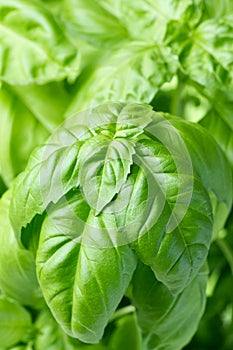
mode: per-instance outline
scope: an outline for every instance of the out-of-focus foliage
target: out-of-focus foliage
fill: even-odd
[[[0,350],[39,350],[45,343],[48,349],[124,350],[141,350],[141,337],[134,311],[129,305],[134,297],[139,308],[141,302],[136,284],[140,269],[136,272],[133,298],[133,285],[129,286],[116,314],[106,328],[102,341],[96,345],[86,345],[65,335],[44,305],[35,270],[35,258],[39,238],[38,228],[43,219],[38,215],[23,229],[22,244],[16,240],[9,218],[9,204],[12,189],[5,193],[15,181],[16,176],[26,168],[31,152],[39,145],[43,144],[62,122],[85,108],[92,107],[110,100],[115,101],[149,104],[157,111],[162,111],[201,125],[209,131],[218,143],[230,164],[233,168],[233,2],[229,0],[139,0],[135,1],[113,0],[0,0],[0,197],[0,266],[0,325],[4,336],[0,336]],[[216,193],[209,191],[215,219],[214,234],[208,256],[209,272],[206,309],[198,330],[192,341],[184,348],[188,350],[206,350],[215,348],[219,350],[231,350],[233,346],[233,219],[232,212],[224,228],[222,226],[228,212],[224,203],[219,204]],[[204,148],[206,155],[200,160],[206,166],[199,167],[211,184],[215,183],[220,167],[214,170],[214,163],[211,159],[207,140]],[[147,346],[159,346],[158,334],[164,330],[160,328],[147,339]],[[19,207],[19,215],[30,215],[31,208]],[[222,187],[231,194],[232,183],[217,184]],[[126,164],[120,174],[123,180],[128,168]],[[76,150],[71,148],[69,156],[74,160]],[[76,180],[74,175],[67,186],[71,188]],[[9,321],[12,325],[6,333],[4,328]],[[52,199],[59,199],[59,191],[55,192]],[[67,154],[60,150],[61,162]],[[108,196],[103,185],[101,195]],[[149,316],[157,322],[155,315],[148,312]],[[145,320],[146,316],[140,311],[141,319]],[[67,163],[67,174],[72,165]],[[159,283],[148,278],[146,282]],[[30,191],[27,198],[33,201]],[[142,242],[141,250],[148,244]],[[196,280],[193,290],[198,289]],[[28,239],[33,231],[33,240]],[[169,341],[164,349],[169,350]],[[193,152],[200,152],[197,146]],[[12,280],[8,279],[12,270]],[[20,327],[14,326],[20,321]]]

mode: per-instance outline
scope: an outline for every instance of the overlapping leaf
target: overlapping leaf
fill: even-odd
[[[38,143],[43,142],[48,135],[47,131],[34,117],[30,110],[12,93],[6,88],[2,87],[0,91],[0,105],[1,109],[0,130],[1,135],[0,140],[0,172],[6,183],[9,185],[13,179],[19,172],[23,170],[26,165],[29,155],[32,150]],[[22,144],[22,139],[28,140]]]
[[[213,233],[215,237],[219,232],[224,226],[232,204],[232,173],[225,155],[212,137],[196,124],[190,129],[188,123],[179,123],[174,119],[171,123],[179,130],[187,146],[195,168],[204,186],[208,192],[212,204],[212,208],[214,216],[214,222]],[[202,139],[202,143],[190,142],[191,140],[198,136],[199,140]],[[219,161],[220,167],[216,167],[216,158]],[[207,153],[209,157],[205,157]],[[190,137],[187,137],[188,133]],[[222,179],[220,183],[219,179]]]
[[[54,133],[46,145],[40,147],[33,153],[26,169],[17,179],[14,184],[14,191],[18,195],[12,198],[11,211],[11,217],[14,228],[20,236],[21,228],[26,226],[33,218],[37,214],[41,214],[46,208],[51,201],[55,203],[67,192],[73,187],[77,187],[80,181],[78,153],[83,149],[83,143],[99,133],[110,135],[115,131],[118,117],[122,115],[122,120],[119,125],[125,124],[124,118],[121,112],[124,106],[122,103],[108,103],[93,110],[91,109],[79,114],[79,118],[71,118]],[[135,133],[141,134],[143,129],[139,126],[149,123],[151,116],[151,108],[135,105],[134,112],[135,110],[134,119],[132,119],[132,110],[126,106],[124,110],[127,115],[127,109],[131,116],[129,120],[131,127],[133,123]],[[125,177],[131,163],[131,158],[133,151],[132,144],[129,154],[126,148],[123,148],[127,155],[124,163],[127,164],[126,168],[120,167],[123,172]],[[121,180],[118,175],[116,186],[117,191],[121,186]],[[82,151],[82,156],[87,162],[88,154]],[[146,116],[144,122],[142,116],[142,111],[145,111]],[[116,160],[116,167],[120,161]],[[85,173],[85,165],[83,170]]]
[[[189,24],[198,22],[201,15],[201,0],[186,0],[181,3],[178,1],[164,0],[166,1],[156,0],[139,0],[132,5],[130,2],[114,0],[86,1],[80,0],[76,1],[72,0],[65,0],[64,13],[71,22],[79,35],[86,40],[94,44],[102,47],[108,44],[117,45],[121,44],[126,39],[137,40],[154,41],[162,43],[165,36],[168,24],[172,21],[189,21]],[[81,17],[85,18],[85,22]]]
[[[220,18],[225,15],[230,15],[228,14],[233,13],[233,5],[231,0],[224,0],[220,2],[219,2],[216,0],[204,0],[205,9],[205,13],[206,11],[208,17],[211,18],[211,17]]]
[[[213,103],[213,107],[208,111],[204,117],[200,122],[200,124],[210,131],[217,141],[227,157],[231,165],[233,166],[233,118],[232,114],[233,102],[230,93],[226,94],[218,90],[212,92],[210,99],[212,99]]]
[[[50,210],[48,218],[42,227],[37,255],[37,267],[39,280],[44,292],[44,296],[56,320],[67,333],[85,342],[96,343],[102,338],[104,329],[127,289],[136,265],[135,255],[128,246],[104,249],[79,243],[78,237],[86,234],[85,230],[86,226],[92,227],[89,218],[93,213],[87,205],[84,210],[85,202],[80,193],[76,193],[70,202],[67,198],[67,203]],[[73,219],[74,211],[82,224],[74,225]],[[106,234],[104,226],[101,231]]]
[[[123,41],[128,37],[127,29],[123,26],[112,10],[106,10],[102,4],[96,0],[92,1],[78,0],[65,0],[64,5],[63,15],[67,24],[68,22],[71,27],[76,32],[77,36],[90,43],[101,47],[105,47],[109,48],[110,44],[113,47]],[[111,3],[114,5],[114,2]]]
[[[178,66],[177,57],[173,55],[170,49],[153,43],[149,43],[134,41],[136,42],[130,42],[127,46],[115,51],[108,55],[109,57],[91,71],[79,87],[66,113],[67,117],[81,110],[108,101],[117,101],[149,103],[162,84],[170,80],[177,70]]]
[[[69,337],[65,334],[63,332],[50,313],[49,309],[46,308],[41,311],[36,319],[35,324],[35,335],[34,346],[35,350],[39,350],[44,347],[50,350],[79,350],[83,349],[83,344],[77,340]]]
[[[10,189],[8,192],[4,194],[0,201],[0,245],[5,248],[1,250],[0,259],[0,288],[7,296],[16,300],[23,305],[29,305],[33,307],[40,307],[42,303],[42,296],[37,279],[36,274],[35,262],[32,253],[27,250],[23,249],[21,245],[16,240],[13,229],[12,229],[9,217],[9,209],[12,192]]]
[[[154,40],[159,43],[162,44],[165,38],[168,26],[170,22],[179,22],[179,26],[186,22],[191,27],[199,21],[201,16],[202,2],[199,0],[186,0],[181,2],[178,0],[139,0],[131,6],[130,2],[122,1],[118,3],[115,10],[123,23],[132,37],[142,39],[146,41],[150,38],[150,40]],[[106,3],[110,6],[111,0],[106,2],[103,0],[101,0],[104,7]]]
[[[11,301],[1,295],[0,298],[0,329],[1,345],[5,348],[9,348],[14,345],[23,340],[27,340],[27,335],[29,335],[30,329],[32,326],[31,319],[30,315],[27,310],[18,304]]]
[[[57,202],[63,195],[66,191],[78,185],[78,175],[75,170],[77,165],[77,155],[80,148],[80,144],[74,144],[69,147],[59,144],[50,144],[39,147],[33,154],[27,167],[24,172],[19,175],[16,182],[14,184],[14,189],[15,193],[18,193],[18,197],[12,198],[11,209],[11,219],[15,230],[21,237],[21,228],[26,226],[33,218],[37,214],[42,214],[48,206],[50,202]],[[22,210],[18,210],[19,204],[22,205]],[[47,176],[51,177],[49,182]]]
[[[101,212],[104,207],[112,200],[114,196],[118,194],[122,186],[125,182],[130,172],[130,168],[133,162],[134,144],[128,140],[120,139],[115,139],[111,140],[102,136],[98,140],[97,136],[92,142],[86,142],[81,151],[79,156],[80,166],[80,185],[82,188],[86,199],[90,206],[94,207],[97,214]]]
[[[156,277],[173,298],[178,297],[185,298],[187,288],[196,283],[195,279],[206,259],[214,226],[212,221],[217,218],[217,229],[221,229],[232,204],[231,170],[221,150],[211,136],[200,127],[169,115],[156,114],[147,105],[115,103],[107,103],[80,113],[67,121],[52,137],[49,143],[33,154],[27,168],[18,178],[15,183],[11,205],[11,217],[18,239],[23,242],[22,228],[29,224],[25,231],[28,237],[30,225],[36,214],[48,213],[42,225],[36,254],[38,277],[47,303],[57,321],[66,333],[85,342],[96,343],[101,339],[107,324],[122,298],[130,282],[137,263],[137,258],[150,267]],[[188,339],[196,326],[187,331],[183,339]],[[197,324],[201,312],[199,308],[193,324]],[[220,217],[215,211],[222,206]],[[202,305],[202,298],[198,297],[198,302]]]
[[[217,21],[214,19],[207,20],[201,23],[187,40],[187,44],[180,56],[180,60],[187,75],[193,80],[209,89],[228,87],[231,85],[233,74],[232,76],[233,57],[231,46],[233,37],[232,14],[221,18]]]
[[[0,107],[1,111],[0,128],[0,172],[6,184],[9,186],[16,175],[25,168],[30,154],[34,147],[42,143],[48,137],[50,132],[54,130],[62,121],[64,112],[68,102],[68,96],[61,84],[48,84],[43,86],[31,85],[22,87],[16,86],[12,87],[4,83],[0,89]]]
[[[139,324],[142,330],[143,338],[143,345],[145,349],[150,350],[164,349],[169,350],[180,350],[189,342],[196,330],[201,317],[204,311],[206,297],[205,296],[205,291],[207,280],[207,276],[208,272],[205,267],[201,270],[191,284],[180,294],[174,296],[164,285],[156,280],[151,270],[146,265],[140,265],[135,274],[133,281],[133,302],[137,310],[137,316]]]

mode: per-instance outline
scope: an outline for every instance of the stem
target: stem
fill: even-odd
[[[217,243],[225,257],[230,267],[232,273],[233,275],[233,253],[227,242],[223,239],[219,239],[218,241],[217,239]]]
[[[112,322],[119,318],[128,314],[134,313],[135,311],[135,307],[131,305],[124,307],[116,311],[110,319],[109,322]]]
[[[181,76],[182,75],[178,73],[178,84],[177,88],[174,93],[172,98],[171,107],[171,114],[177,116],[183,117],[183,106],[181,103],[181,97],[183,90],[185,86],[184,82]]]

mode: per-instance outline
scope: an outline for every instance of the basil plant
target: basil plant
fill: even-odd
[[[207,257],[211,242],[223,228],[232,204],[231,169],[223,153],[213,138],[201,126],[170,115],[154,112],[150,106],[141,104],[109,102],[81,112],[66,120],[52,135],[47,142],[34,150],[25,169],[2,198],[1,225],[0,246],[5,248],[0,255],[0,289],[18,302],[29,306],[40,319],[35,322],[34,329],[47,327],[45,334],[57,334],[54,349],[93,349],[180,350],[187,344],[196,331],[205,308],[208,273]],[[35,349],[40,348],[42,341],[36,336]]]

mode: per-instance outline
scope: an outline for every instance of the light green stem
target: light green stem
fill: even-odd
[[[222,239],[218,239],[220,240],[217,240],[217,243],[224,255],[231,269],[232,275],[233,273],[233,253],[231,249],[226,241],[227,240]]]
[[[135,311],[135,307],[131,305],[124,307],[116,311],[110,319],[109,322],[115,321],[115,320],[124,316],[128,314],[134,313]]]
[[[181,102],[181,96],[185,85],[183,81],[182,82],[182,78],[178,73],[178,84],[177,89],[176,89],[172,98],[171,109],[171,114],[177,116],[183,117],[183,106]]]

